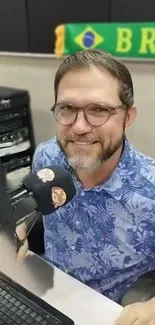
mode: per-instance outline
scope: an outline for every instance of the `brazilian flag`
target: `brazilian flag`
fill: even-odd
[[[98,32],[92,25],[94,24],[88,25],[90,24],[69,24],[67,25],[61,25],[56,28],[55,32],[56,36],[55,49],[55,54],[60,55],[67,55],[83,49],[102,48],[103,48],[104,38],[101,32]]]
[[[88,49],[95,48],[101,44],[102,42],[103,44],[104,39],[101,35],[96,32],[95,29],[94,29],[90,26],[91,27],[87,27],[84,31],[74,38],[74,42],[82,49]]]
[[[104,50],[109,52],[115,56],[119,57],[128,58],[140,58],[155,59],[155,46],[154,42],[155,28],[155,22],[144,22],[138,23],[89,23],[69,24],[58,26],[55,31],[56,36],[55,47],[55,55],[68,55],[84,49],[92,49],[96,48]]]

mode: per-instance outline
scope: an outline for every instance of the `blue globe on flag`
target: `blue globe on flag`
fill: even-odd
[[[85,49],[89,49],[94,48],[98,46],[102,43],[104,42],[104,37],[96,32],[91,26],[88,26],[85,30],[74,38],[74,42],[78,45],[79,45],[80,48]]]
[[[95,41],[95,36],[93,32],[87,31],[89,32],[86,32],[83,36],[83,43],[86,48],[89,48],[93,46]]]

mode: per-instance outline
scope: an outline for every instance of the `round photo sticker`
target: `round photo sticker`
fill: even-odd
[[[53,203],[55,207],[55,208],[63,205],[66,201],[67,197],[65,192],[62,188],[58,187],[53,187],[51,191],[52,199]]]
[[[54,173],[51,169],[46,168],[41,170],[40,169],[37,173],[37,176],[45,183],[49,181],[52,181],[53,180],[55,176]]]

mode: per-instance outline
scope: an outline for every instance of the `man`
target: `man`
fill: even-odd
[[[155,223],[154,219],[155,211],[155,161],[134,149],[125,136],[126,129],[131,126],[136,117],[136,108],[134,104],[133,86],[130,74],[126,67],[108,53],[98,50],[90,50],[76,53],[66,58],[60,66],[55,77],[55,103],[52,109],[57,123],[57,136],[38,146],[33,159],[33,168],[34,172],[53,163],[60,164],[71,171],[76,187],[77,193],[74,199],[68,204],[51,215],[44,217],[45,241],[45,258],[64,271],[113,300],[119,302],[124,293],[139,276],[155,268]],[[148,302],[135,304],[125,307],[116,325],[151,325],[155,324],[155,300],[153,299]],[[19,252],[17,258],[21,258],[27,248],[27,242]],[[21,227],[18,231],[20,237],[24,236],[25,229]]]

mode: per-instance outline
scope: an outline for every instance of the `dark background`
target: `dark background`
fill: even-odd
[[[85,2],[84,0],[0,0],[0,51],[24,52],[39,53],[54,53],[54,43],[55,39],[54,30],[57,25],[65,23],[88,22],[134,22],[155,21],[155,0],[90,0]]]

